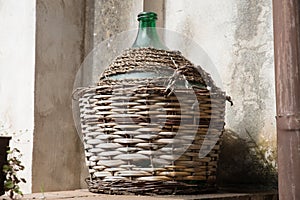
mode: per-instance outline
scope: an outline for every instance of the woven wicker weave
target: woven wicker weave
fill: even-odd
[[[217,88],[208,74],[199,67],[194,66],[191,62],[182,56],[180,52],[160,50],[150,48],[128,49],[115,60],[104,72],[101,76],[97,86],[83,89],[79,101],[81,116],[81,126],[84,139],[88,167],[91,176],[87,180],[89,191],[116,194],[126,194],[130,193],[141,194],[172,194],[197,193],[216,189],[215,181],[220,143],[218,139],[222,133],[224,125],[225,95],[221,90]],[[118,79],[114,78],[121,74],[146,73],[160,75],[155,77]],[[199,158],[199,149],[211,150],[205,157]],[[186,87],[186,79],[190,85]],[[195,98],[198,102],[195,106]]]

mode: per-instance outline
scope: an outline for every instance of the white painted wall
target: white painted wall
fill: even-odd
[[[249,138],[247,132],[253,137],[257,144],[266,150],[265,155],[273,164],[275,155],[269,157],[270,154],[276,150],[275,96],[274,64],[273,53],[272,0],[228,0],[224,1],[214,0],[166,0],[165,9],[165,27],[170,30],[176,31],[184,35],[198,43],[207,54],[216,68],[223,84],[223,88],[232,98],[234,102],[234,107],[227,106],[226,121],[226,128],[230,129],[243,138]]]
[[[28,183],[21,185],[21,190],[25,193],[31,193],[31,177],[33,130],[34,126],[34,79],[35,57],[35,0],[0,0],[0,24],[1,28],[0,35],[0,122],[9,133],[13,135],[11,146],[16,147],[23,153],[22,162],[25,166],[25,170],[20,175],[20,177],[24,177]],[[21,129],[23,133],[20,132]]]

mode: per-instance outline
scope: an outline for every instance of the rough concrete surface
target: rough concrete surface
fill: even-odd
[[[32,181],[32,191],[37,192],[42,190],[46,191],[67,190],[80,188],[81,163],[82,147],[75,129],[72,114],[71,103],[71,99],[75,74],[82,61],[82,55],[84,27],[84,15],[85,5],[83,0],[73,1],[64,0],[59,1],[38,0],[36,7],[36,59],[35,82],[35,103],[34,112],[35,124],[33,148]]]
[[[143,196],[135,195],[137,196],[130,195],[132,196],[126,195],[113,195],[99,194],[91,193],[86,190],[76,190],[74,191],[48,192],[43,194],[41,193],[37,193],[25,195],[23,199],[25,200],[36,199],[46,199],[53,200],[70,199],[75,200],[79,199],[84,200],[156,200],[202,200],[206,199],[219,200],[230,200],[234,199],[239,200],[277,200],[277,192],[246,193],[226,193],[212,194],[190,195],[179,195],[157,196]],[[3,196],[1,199],[5,200],[9,199]]]
[[[125,1],[107,0],[95,0],[95,7],[94,30],[94,43],[95,45],[104,40],[123,31],[125,31],[138,28],[137,16],[139,12],[141,12],[143,8],[143,0],[129,0]]]
[[[216,194],[212,194],[190,195],[179,195],[157,196],[143,196],[135,195],[137,196],[129,195],[113,195],[99,194],[91,193],[86,190],[76,190],[74,191],[48,192],[43,194],[41,193],[37,193],[25,195],[23,199],[46,199],[57,200],[61,199],[84,200],[138,200],[155,200],[153,199],[160,200],[199,200],[209,199],[216,200],[230,200],[234,199],[241,200],[277,200],[277,192],[271,192],[249,193],[225,193],[227,192]],[[3,196],[3,199],[8,199]]]

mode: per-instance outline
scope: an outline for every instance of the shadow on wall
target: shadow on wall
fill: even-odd
[[[220,189],[240,191],[245,190],[268,190],[277,189],[277,171],[276,167],[271,164],[265,157],[265,153],[263,148],[262,148],[250,137],[249,141],[244,139],[240,138],[238,134],[230,130],[225,130],[222,143],[217,175],[218,179],[217,181]]]

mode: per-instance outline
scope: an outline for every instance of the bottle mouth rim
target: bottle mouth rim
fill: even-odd
[[[142,12],[138,14],[138,21],[142,20],[143,19],[152,19],[157,20],[157,14],[154,12]]]

